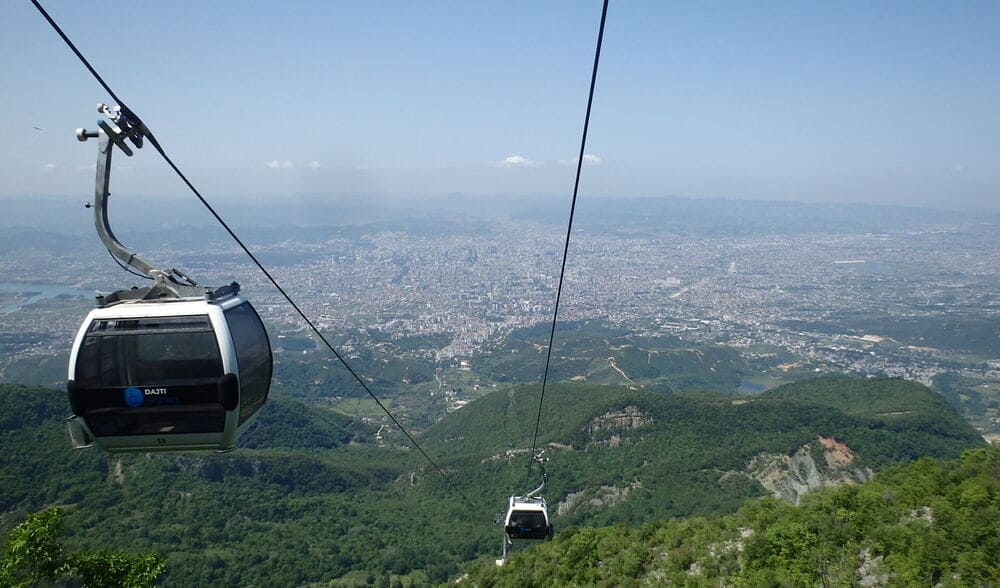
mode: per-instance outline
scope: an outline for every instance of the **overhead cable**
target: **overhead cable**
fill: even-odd
[[[582,169],[593,101],[608,7],[608,0],[604,0],[602,10],[594,57],[593,66],[577,164],[570,211],[558,284],[542,381],[535,426],[532,441],[532,448],[528,465],[528,478],[530,479],[532,465],[537,447],[538,435],[551,359],[567,260]]]

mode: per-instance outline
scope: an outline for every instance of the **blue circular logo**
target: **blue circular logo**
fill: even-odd
[[[129,387],[124,390],[124,399],[126,404],[130,407],[138,407],[142,405],[144,401],[144,394],[138,387]]]

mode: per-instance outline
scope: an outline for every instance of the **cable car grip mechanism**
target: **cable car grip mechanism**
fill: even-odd
[[[120,242],[111,228],[108,213],[108,202],[110,195],[110,182],[112,155],[116,145],[127,157],[134,154],[133,148],[138,149],[143,147],[144,137],[148,135],[145,125],[129,110],[118,105],[112,106],[100,103],[96,109],[107,119],[97,121],[98,130],[92,131],[82,128],[76,129],[76,137],[81,143],[93,138],[98,139],[98,155],[96,165],[96,178],[94,208],[94,223],[99,237],[111,254],[126,266],[153,280],[154,284],[148,288],[125,290],[98,297],[98,306],[106,306],[122,300],[198,297],[210,299],[222,297],[227,293],[198,287],[198,283],[178,269],[162,270],[157,268]],[[156,147],[155,141],[149,137]]]

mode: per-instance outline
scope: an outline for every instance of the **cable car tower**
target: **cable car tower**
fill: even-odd
[[[538,494],[544,489],[547,479],[547,475],[544,470],[544,451],[538,450],[532,459],[539,463],[542,477],[541,484],[535,489],[523,496],[510,496],[507,511],[503,519],[504,531],[502,542],[502,557],[496,560],[496,565],[501,566],[505,564],[514,541],[534,541],[551,539],[554,529],[548,517],[546,500]]]
[[[178,269],[160,270],[118,241],[109,225],[108,206],[112,154],[116,147],[128,157],[143,146],[146,127],[126,109],[99,104],[97,109],[108,120],[98,120],[99,131],[76,130],[77,140],[99,139],[94,206],[96,232],[110,253],[128,271],[153,283],[97,295],[96,304],[79,329],[70,355],[67,390],[73,415],[66,422],[74,449],[95,444],[110,452],[129,452],[232,449],[266,402],[273,368],[270,343],[264,325],[236,282],[215,289],[203,287]]]

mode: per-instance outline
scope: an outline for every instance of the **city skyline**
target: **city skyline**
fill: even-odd
[[[899,377],[937,386],[941,377],[965,377],[988,399],[999,389],[996,225],[971,215],[870,216],[852,224],[850,207],[803,206],[798,219],[781,207],[755,217],[738,214],[705,224],[713,216],[690,210],[669,226],[651,218],[626,224],[583,224],[571,248],[554,360],[562,380],[648,386],[657,361],[680,361],[679,369],[660,372],[666,380],[686,372],[683,365],[712,374],[713,387],[757,389],[822,373]],[[360,370],[390,391],[412,399],[443,391],[455,407],[504,382],[538,379],[559,269],[561,236],[554,225],[533,219],[464,224],[409,218],[357,225],[264,228],[249,233],[248,244],[317,325]],[[21,228],[0,236],[10,255],[0,258],[0,325],[6,347],[0,358],[0,377],[14,382],[53,383],[65,376],[67,345],[79,324],[64,318],[82,316],[91,305],[91,293],[142,283],[113,264],[95,239]],[[128,243],[209,285],[237,280],[261,314],[284,366],[297,382],[335,396],[350,395],[353,384],[340,381],[335,359],[315,344],[293,310],[223,233],[188,227],[180,230],[129,235]],[[968,417],[986,432],[996,432],[999,418],[984,399]],[[780,227],[769,220],[786,219]]]

